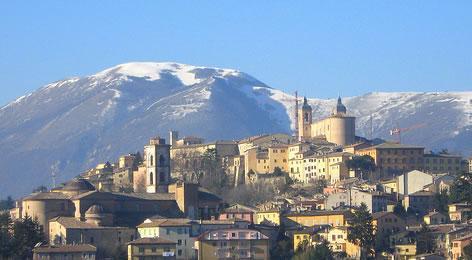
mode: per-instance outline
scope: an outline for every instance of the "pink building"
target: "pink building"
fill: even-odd
[[[257,211],[253,208],[239,204],[234,204],[229,207],[225,209],[220,213],[219,218],[221,220],[235,219],[235,218],[244,220],[250,222],[252,225],[254,222],[254,216]]]

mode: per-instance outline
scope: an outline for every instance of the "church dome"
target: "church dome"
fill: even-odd
[[[74,179],[66,183],[62,189],[62,190],[67,191],[91,191],[95,190],[95,188],[91,183],[84,179],[78,178],[80,179]]]
[[[337,104],[335,110],[333,112],[334,115],[345,115],[347,113],[347,109],[346,108],[343,104],[341,98],[342,97],[338,97]]]

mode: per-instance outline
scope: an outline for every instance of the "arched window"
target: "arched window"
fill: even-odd
[[[154,158],[152,154],[150,157],[150,166],[154,166],[153,165]]]
[[[149,177],[150,181],[149,182],[150,185],[153,185],[153,172],[150,172]]]
[[[306,112],[304,116],[305,123],[306,122],[310,121],[308,119],[308,113]]]

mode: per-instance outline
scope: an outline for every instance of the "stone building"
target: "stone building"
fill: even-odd
[[[381,143],[383,144],[376,145],[354,151],[356,155],[367,155],[373,158],[375,162],[377,175],[376,178],[386,178],[401,174],[408,171],[417,170],[422,170],[424,167],[424,147],[393,143]]]
[[[163,138],[156,137],[150,140],[149,144],[144,147],[144,154],[143,159],[145,163],[146,169],[146,192],[151,193],[162,192],[166,192],[171,179],[170,178],[170,159],[171,161],[170,152],[170,145],[166,144]]]
[[[125,250],[125,245],[136,238],[136,232],[134,227],[129,227],[107,226],[99,225],[93,221],[82,221],[73,217],[57,217],[49,220],[49,230],[50,244],[55,245],[68,245],[89,244],[97,248],[97,259],[102,259],[113,256],[115,254],[120,250]],[[103,212],[95,212],[95,216],[102,213]]]

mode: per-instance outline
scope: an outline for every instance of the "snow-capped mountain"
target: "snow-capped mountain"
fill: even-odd
[[[291,133],[293,122],[294,97],[279,90],[273,89],[251,76],[237,70],[202,67],[173,63],[138,62],[119,65],[90,76],[65,79],[47,85],[0,108],[0,181],[1,185],[0,196],[26,194],[35,186],[51,184],[50,170],[53,165],[59,169],[58,182],[64,181],[103,161],[116,160],[119,155],[139,151],[151,136],[159,135],[167,137],[168,130],[178,130],[181,135],[193,135],[205,137],[209,141],[219,139],[237,139],[257,134],[279,132]],[[388,138],[389,128],[417,126],[402,135],[402,141],[426,146],[432,149],[446,148],[469,155],[472,141],[472,92],[451,93],[372,93],[357,97],[343,98],[349,112],[358,117],[357,126],[358,135]],[[316,119],[329,115],[336,100],[309,99]]]

